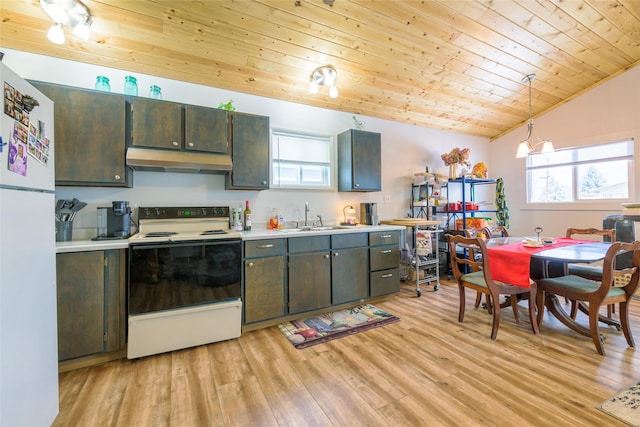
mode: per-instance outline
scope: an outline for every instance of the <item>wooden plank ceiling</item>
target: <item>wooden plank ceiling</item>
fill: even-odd
[[[67,40],[64,45],[54,45],[45,38],[51,22],[41,9],[38,0],[1,0],[0,45],[9,48],[201,84],[283,100],[495,139],[528,119],[528,86],[521,78],[535,72],[532,90],[534,116],[548,110],[640,63],[640,0],[449,0],[402,1],[380,0],[86,0],[94,18],[91,39],[85,43],[66,30]],[[332,100],[325,89],[312,96],[308,90],[310,73],[318,66],[332,64],[338,71],[339,96]]]

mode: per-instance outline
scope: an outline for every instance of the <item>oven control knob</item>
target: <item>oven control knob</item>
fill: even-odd
[[[219,212],[218,208],[214,207],[213,209],[212,207],[212,212],[213,216],[219,216]]]
[[[143,211],[143,216],[147,217],[151,216],[150,215],[149,209],[145,208]]]
[[[160,209],[156,208],[155,211],[155,215],[159,217],[161,214],[161,213]]]
[[[207,210],[206,208],[202,208],[201,211],[201,216],[205,217],[207,214]]]

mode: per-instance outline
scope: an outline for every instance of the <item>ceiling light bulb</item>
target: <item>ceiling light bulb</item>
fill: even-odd
[[[88,17],[85,21],[80,23],[76,25],[73,31],[74,34],[79,38],[85,41],[89,39],[90,35],[90,27],[92,23],[92,21],[90,17]]]
[[[58,23],[55,23],[50,29],[47,34],[48,39],[52,42],[56,44],[63,44],[65,40],[62,24]]]
[[[318,92],[318,86],[316,82],[315,81],[311,81],[310,83],[309,90],[310,94],[317,94]]]
[[[517,151],[516,158],[522,158],[527,157],[527,156],[530,152],[530,147],[527,141],[522,141],[518,146]]]
[[[543,141],[543,145],[541,151],[541,153],[547,153],[554,152],[554,148],[552,142],[548,140],[547,141]]]
[[[338,95],[338,90],[336,86],[331,86],[329,92],[329,96],[332,98],[336,98]]]

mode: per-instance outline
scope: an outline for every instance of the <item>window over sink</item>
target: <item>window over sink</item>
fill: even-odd
[[[327,190],[333,189],[332,179],[333,159],[333,140],[332,136],[306,134],[280,130],[273,130],[271,139],[272,175],[270,188],[322,189]]]

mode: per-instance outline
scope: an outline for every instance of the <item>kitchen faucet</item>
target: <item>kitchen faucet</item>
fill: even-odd
[[[304,226],[308,226],[308,214],[310,210],[309,207],[309,202],[307,201],[305,202],[304,217]]]

